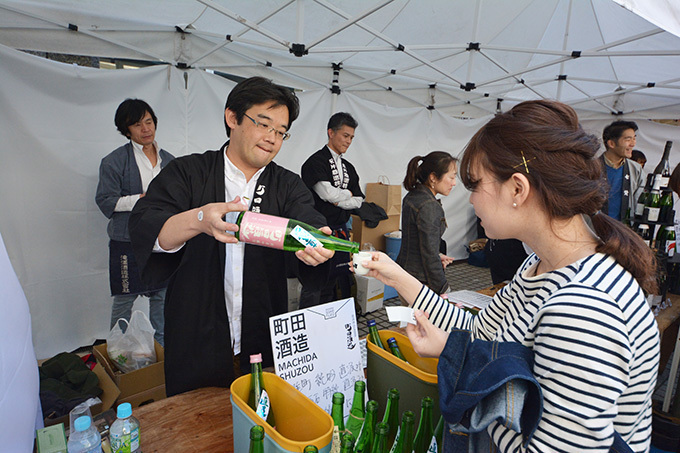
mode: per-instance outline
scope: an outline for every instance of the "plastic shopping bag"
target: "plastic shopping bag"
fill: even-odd
[[[139,369],[154,363],[157,361],[154,346],[154,330],[148,318],[142,311],[137,310],[132,313],[129,323],[124,319],[119,319],[115,326],[110,331],[107,338],[107,352],[111,361],[124,373]],[[121,321],[128,324],[126,331],[124,333],[120,325]]]

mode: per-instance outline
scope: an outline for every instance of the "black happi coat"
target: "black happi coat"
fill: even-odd
[[[350,216],[350,211],[338,207],[333,204],[321,199],[312,188],[317,183],[321,181],[329,182],[334,187],[339,187],[343,189],[348,189],[355,196],[365,197],[359,185],[359,177],[353,165],[343,158],[342,160],[343,168],[337,169],[334,161],[332,157],[332,152],[327,146],[311,155],[303,165],[301,171],[302,178],[309,189],[312,191],[316,209],[327,218],[328,225],[333,228],[337,228],[346,224]],[[340,184],[338,176],[332,172],[343,172],[343,180]]]
[[[191,239],[176,253],[152,253],[153,246],[164,223],[175,214],[213,202],[224,202],[224,147],[219,151],[209,151],[179,158],[170,163],[152,182],[145,196],[138,201],[132,212],[129,225],[132,244],[139,263],[143,280],[150,283],[170,279],[165,302],[165,361],[166,393],[171,395],[206,386],[229,386],[234,378],[231,342],[224,290],[225,244],[203,233]],[[284,258],[287,252],[246,244],[244,263],[241,351],[241,370],[248,372],[250,354],[262,353],[264,367],[273,365],[268,317],[287,312],[287,287]],[[292,218],[320,227],[325,225],[325,220],[313,207],[312,195],[298,176],[272,162],[265,169],[258,179],[252,207],[259,206],[260,212]],[[300,264],[300,280],[326,281],[329,266],[325,264],[314,268]]]

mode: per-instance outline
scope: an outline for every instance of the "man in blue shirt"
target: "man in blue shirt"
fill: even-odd
[[[603,142],[605,150],[601,157],[605,171],[604,175],[609,185],[609,191],[608,200],[602,210],[612,217],[618,220],[630,218],[634,210],[635,203],[639,195],[639,191],[643,189],[642,176],[642,168],[638,163],[631,160],[632,152],[636,144],[636,132],[638,128],[637,123],[630,121],[615,121],[603,129]]]

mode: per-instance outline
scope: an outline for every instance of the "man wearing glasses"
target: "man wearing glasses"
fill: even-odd
[[[289,134],[290,125],[298,117],[299,107],[297,97],[289,90],[261,77],[254,77],[241,82],[229,93],[225,107],[225,127],[230,140],[218,150],[182,157],[169,164],[151,184],[146,196],[135,206],[130,219],[130,236],[144,279],[151,282],[170,278],[165,305],[165,360],[166,394],[171,395],[206,386],[227,386],[238,376],[249,371],[249,355],[262,353],[264,367],[273,365],[268,318],[287,311],[287,287],[284,258],[288,252],[239,243],[232,234],[239,228],[234,223],[239,212],[245,209],[299,220],[320,227],[326,225],[324,217],[315,210],[312,195],[298,176],[272,162]],[[328,265],[317,266],[334,256],[331,250],[309,247],[294,254],[302,263],[299,272],[304,284],[327,280]]]
[[[342,239],[349,239],[349,229],[347,225],[352,210],[360,208],[364,198],[359,183],[359,177],[353,165],[343,157],[352,143],[358,123],[348,112],[338,112],[330,117],[327,127],[328,143],[323,148],[311,155],[303,165],[301,171],[302,179],[313,194],[316,209],[325,216],[327,223],[333,231],[333,235]],[[300,298],[300,309],[344,298],[350,297],[352,278],[348,265],[350,258],[349,253],[336,253],[331,264],[331,275],[327,284],[320,290],[303,286]]]

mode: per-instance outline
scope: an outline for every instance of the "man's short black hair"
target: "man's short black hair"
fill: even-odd
[[[603,133],[602,139],[606,148],[608,140],[612,140],[616,142],[623,134],[625,130],[631,129],[637,132],[638,128],[636,122],[630,121],[619,120],[612,123],[604,128]]]
[[[156,127],[157,127],[157,118],[153,110],[149,104],[143,100],[127,98],[119,105],[115,113],[114,122],[119,132],[127,138],[130,138],[129,126],[139,122],[145,115],[147,111],[150,114]]]
[[[357,122],[349,113],[343,112],[338,112],[331,116],[328,122],[327,128],[335,131],[339,129],[344,126],[347,126],[351,128],[355,129],[359,126]]]
[[[289,118],[287,130],[289,130],[292,124],[299,114],[299,101],[297,97],[291,89],[275,84],[271,80],[261,77],[251,77],[240,82],[232,89],[227,98],[225,105],[225,111],[228,109],[235,113],[238,125],[243,119],[246,111],[253,106],[273,101],[275,106],[286,106],[288,110]],[[230,135],[231,130],[226,121],[225,117],[225,126],[228,138]]]

